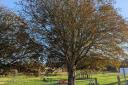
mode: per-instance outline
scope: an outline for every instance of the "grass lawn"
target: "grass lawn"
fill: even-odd
[[[21,75],[22,76],[8,77],[1,77],[0,80],[0,85],[56,85],[57,81],[58,80],[63,79],[67,79],[67,76],[65,75],[61,75],[63,74],[56,76],[51,76],[43,78],[45,77],[34,77],[30,76],[32,77]],[[94,73],[93,78],[97,78],[99,83],[99,85],[117,85],[117,73],[105,73],[103,74],[95,74]],[[88,85],[89,80],[77,80],[76,83],[76,85]],[[124,81],[123,83],[124,80],[122,76],[121,77],[122,84],[120,85],[124,85]]]

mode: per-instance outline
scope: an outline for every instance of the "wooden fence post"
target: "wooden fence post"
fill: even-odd
[[[128,80],[126,80],[126,85],[128,85]]]
[[[117,74],[118,85],[121,85],[120,78],[119,74],[118,76]]]
[[[96,77],[95,80],[95,85],[98,85],[98,82]]]

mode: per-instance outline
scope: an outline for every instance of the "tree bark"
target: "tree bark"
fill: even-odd
[[[72,66],[68,66],[68,85],[75,85],[75,68]]]

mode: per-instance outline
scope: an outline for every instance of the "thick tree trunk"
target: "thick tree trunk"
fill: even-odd
[[[68,66],[68,85],[75,85],[75,68],[71,66]]]

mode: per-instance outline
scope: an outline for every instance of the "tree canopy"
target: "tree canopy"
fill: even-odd
[[[42,35],[43,43],[42,43],[46,49],[48,58],[56,59],[57,64],[59,62],[63,63],[67,65],[68,73],[68,80],[69,84],[67,85],[74,85],[75,75],[75,71],[77,67],[78,63],[87,58],[96,57],[100,56],[101,57],[114,58],[122,54],[123,52],[121,48],[120,49],[119,44],[125,41],[127,36],[125,35],[128,29],[127,28],[127,23],[123,19],[118,13],[116,9],[114,9],[113,5],[110,1],[102,0],[21,0],[19,4],[21,5],[23,14],[26,18],[25,14],[26,15],[30,17],[27,17],[27,21],[30,23],[29,26],[30,27],[32,32],[40,34],[41,37]]]

